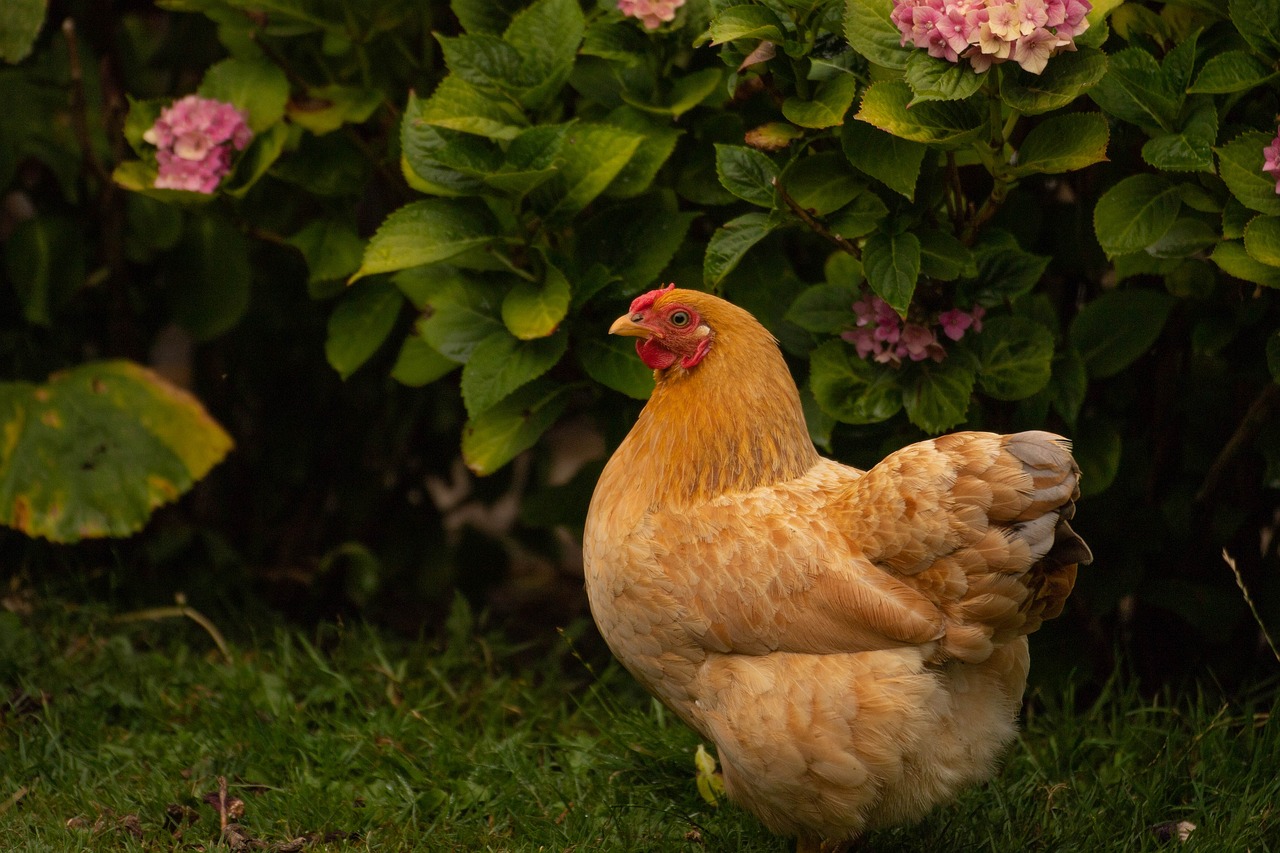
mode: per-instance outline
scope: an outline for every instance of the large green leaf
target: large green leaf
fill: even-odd
[[[1213,99],[1206,97],[1197,98],[1198,103],[1191,109],[1177,131],[1152,137],[1142,148],[1143,159],[1152,166],[1165,171],[1185,171],[1214,172],[1213,147],[1218,133],[1218,115]]]
[[[867,240],[863,250],[863,264],[867,281],[873,290],[902,316],[905,316],[919,277],[921,261],[921,244],[919,238],[909,232],[898,234],[886,234],[881,232],[873,235]]]
[[[230,103],[247,113],[249,127],[257,134],[279,121],[284,115],[289,96],[289,81],[282,70],[268,61],[231,58],[217,63],[208,69],[199,88],[199,95]]]
[[[782,22],[773,11],[763,6],[738,5],[724,9],[715,15],[705,35],[713,46],[738,39],[766,40],[776,43],[782,42],[785,37]]]
[[[1280,216],[1257,216],[1245,227],[1244,244],[1249,256],[1269,266],[1280,267]]]
[[[542,282],[521,280],[511,289],[503,300],[501,312],[504,323],[513,336],[522,340],[529,340],[546,337],[554,333],[566,316],[570,304],[571,292],[570,284],[562,271],[547,262]]]
[[[391,372],[392,379],[411,387],[421,387],[442,377],[461,365],[457,362],[446,357],[416,333],[406,336]]]
[[[402,294],[389,279],[377,279],[348,290],[337,304],[329,318],[325,352],[328,362],[344,380],[369,359],[383,343],[392,330],[404,301]]]
[[[506,99],[480,90],[455,73],[444,79],[422,106],[418,118],[425,123],[454,130],[502,140],[514,139],[529,123],[519,108]]]
[[[857,79],[850,73],[838,73],[833,77],[819,84],[811,98],[789,97],[782,104],[783,115],[792,123],[801,127],[819,129],[841,125],[857,91]]]
[[[810,355],[810,385],[814,398],[822,409],[841,422],[856,424],[876,423],[889,419],[902,408],[902,392],[897,383],[894,371],[859,358],[842,340],[831,340],[816,348]]]
[[[1049,117],[1037,124],[1028,134],[1019,149],[1015,174],[1020,176],[1035,173],[1056,174],[1080,169],[1105,160],[1109,131],[1105,117],[1099,113],[1069,113]]]
[[[974,94],[980,87],[986,76],[976,73],[969,62],[954,63],[929,55],[926,51],[915,50],[907,63],[905,77],[914,94],[911,104],[932,100],[962,100]]]
[[[975,344],[980,364],[978,378],[984,392],[991,397],[1002,400],[1020,400],[1031,396],[1041,390],[1050,381],[1054,348],[1053,332],[1027,317],[993,317],[985,321],[982,331],[976,335]]]
[[[614,390],[636,399],[643,400],[649,398],[654,386],[653,371],[638,358],[634,339],[628,338],[591,336],[575,342],[575,350],[580,366],[594,380]]]
[[[524,387],[478,416],[469,419],[463,430],[461,447],[464,461],[471,470],[480,475],[492,474],[518,454],[531,447],[556,420],[567,406],[573,387],[545,381],[536,381]]]
[[[1107,72],[1107,58],[1100,50],[1080,46],[1076,52],[1063,53],[1053,58],[1041,75],[1035,75],[1006,65],[1002,67],[1000,90],[1001,99],[1009,106],[1025,115],[1036,115],[1065,107],[1098,83]]]
[[[822,334],[829,334],[838,332],[853,325],[854,317],[851,307],[857,298],[856,285],[843,283],[837,284],[823,283],[810,286],[793,301],[784,318],[807,331]]]
[[[441,267],[425,267],[430,279],[429,290],[421,301],[413,300],[424,309],[424,316],[418,321],[417,331],[431,346],[443,355],[457,362],[467,361],[475,347],[484,339],[497,332],[506,332],[500,316],[501,305],[507,291],[502,283]],[[403,290],[406,286],[397,278]]]
[[[883,183],[891,189],[912,201],[924,157],[928,149],[926,145],[900,138],[862,121],[845,122],[841,130],[841,145],[846,156],[855,168]]]
[[[532,87],[521,95],[520,102],[529,109],[542,109],[558,93],[569,77],[579,45],[583,39],[585,23],[580,4],[575,0],[536,0],[532,4],[515,15],[504,34],[504,41],[517,49],[522,58],[521,74],[524,78],[536,81]]]
[[[1280,288],[1280,269],[1264,263],[1250,256],[1242,240],[1224,240],[1215,247],[1210,257],[1212,261],[1228,274],[1245,281],[1271,288]]]
[[[1120,290],[1106,293],[1085,305],[1072,323],[1069,334],[1070,342],[1080,354],[1091,378],[1104,378],[1117,374],[1150,349],[1160,335],[1174,300],[1164,293],[1146,290]]]
[[[888,80],[872,84],[865,93],[859,110],[855,117],[900,138],[947,148],[954,148],[977,139],[985,128],[985,117],[971,101],[931,101],[909,106],[913,92],[904,81]]]
[[[90,363],[52,376],[46,384],[0,383],[0,522],[30,535],[60,543],[88,538],[128,536],[142,528],[154,509],[179,497],[221,460],[232,447],[231,439],[194,397],[145,368],[125,360]]]
[[[1204,64],[1189,93],[1220,94],[1228,94],[1248,90],[1260,85],[1277,72],[1252,53],[1242,50],[1228,50],[1209,58]]]
[[[462,371],[461,388],[464,403],[469,414],[474,417],[484,412],[521,387],[543,375],[557,363],[567,349],[567,335],[563,332],[549,337],[528,341],[520,341],[504,329],[487,336],[476,345]]]
[[[972,278],[978,275],[978,271],[975,254],[961,241],[945,230],[929,229],[918,231],[917,236],[920,242],[920,271],[921,275],[941,281],[952,281],[959,278]]]
[[[490,245],[497,240],[497,222],[487,207],[481,202],[468,199],[429,199],[405,205],[388,216],[366,246],[361,267],[352,277],[352,281],[371,274],[394,271],[450,259],[465,252]]]
[[[1245,40],[1258,52],[1274,58],[1280,54],[1280,4],[1273,0],[1230,0],[1228,6],[1231,19]]]
[[[676,253],[697,213],[676,211],[673,201],[664,195],[652,193],[598,210],[578,227],[575,256],[581,259],[584,269],[598,262],[625,282],[624,293],[634,293],[652,284]],[[578,299],[581,286],[581,275],[574,279],[574,300]]]
[[[603,191],[605,195],[617,198],[632,198],[648,190],[662,167],[670,157],[682,131],[657,124],[651,116],[631,106],[623,106],[611,112],[605,119],[605,123],[640,135],[641,141],[634,154]]]
[[[556,186],[555,200],[548,215],[555,218],[568,218],[581,211],[606,189],[627,165],[645,140],[644,135],[612,125],[581,122],[575,124],[565,139],[562,151],[563,159],[559,168],[561,180],[545,186]]]
[[[999,304],[1029,291],[1037,284],[1047,268],[1050,260],[1048,256],[1036,255],[1021,248],[1013,234],[998,228],[986,228],[973,249],[979,272],[973,282],[966,282],[964,289],[966,301],[980,302],[987,305]]]
[[[1089,96],[1109,114],[1144,128],[1158,128],[1172,133],[1185,95],[1185,85],[1180,87],[1176,75],[1167,72],[1150,53],[1139,47],[1131,47],[1113,54],[1108,59],[1107,72],[1101,81],[1089,91]]]
[[[1181,206],[1181,194],[1179,188],[1160,175],[1138,174],[1126,178],[1109,189],[1098,201],[1094,211],[1094,228],[1099,243],[1110,257],[1144,249],[1159,240],[1173,225]]]
[[[712,235],[705,249],[703,271],[704,283],[715,288],[736,267],[748,250],[766,236],[775,226],[775,222],[765,213],[750,213],[736,218],[726,223]]]
[[[320,219],[310,223],[289,238],[288,243],[302,254],[307,263],[309,284],[345,279],[357,270],[361,262],[365,244],[350,224],[336,219]]]
[[[902,396],[908,419],[923,431],[936,434],[952,428],[963,422],[967,412],[975,382],[974,370],[967,360],[954,353],[940,363],[921,362],[913,380],[903,389]]]
[[[890,18],[893,8],[892,0],[846,0],[844,22],[845,36],[854,50],[872,62],[892,69],[904,69],[915,49],[902,46],[900,32]]]
[[[868,183],[854,171],[843,154],[837,151],[825,151],[795,159],[784,171],[780,178],[781,184],[791,198],[801,209],[823,216],[842,208],[866,189]]]
[[[0,60],[15,64],[26,58],[39,34],[46,14],[47,0],[7,0],[0,9]]]
[[[1248,208],[1267,214],[1280,214],[1280,196],[1276,192],[1276,181],[1261,170],[1264,158],[1263,151],[1273,138],[1270,133],[1251,131],[1240,135],[1223,147],[1216,149],[1219,159],[1219,174],[1235,197]]]
[[[768,156],[745,146],[715,144],[716,172],[721,184],[738,198],[764,208],[773,209],[776,192],[772,182],[778,177],[779,169]]]

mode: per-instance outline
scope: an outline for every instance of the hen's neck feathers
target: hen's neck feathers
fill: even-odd
[[[680,293],[681,300],[699,312],[715,335],[706,358],[688,371],[678,365],[655,372],[656,387],[648,403],[608,467],[626,483],[625,489],[644,504],[691,505],[721,494],[744,491],[800,476],[820,459],[809,436],[797,388],[773,337],[748,312],[714,297],[687,291]]]

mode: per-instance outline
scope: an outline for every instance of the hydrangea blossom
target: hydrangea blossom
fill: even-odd
[[[677,10],[685,4],[686,0],[617,0],[617,6],[623,15],[636,18],[642,21],[646,29],[656,29],[664,23],[673,20]]]
[[[157,147],[158,174],[155,188],[185,190],[211,194],[231,168],[233,150],[240,151],[246,147],[253,135],[247,123],[247,117],[231,104],[190,94],[164,108],[155,124],[143,134],[143,140]]]
[[[1280,128],[1278,128],[1276,137],[1272,140],[1271,144],[1263,149],[1264,159],[1262,170],[1272,178],[1276,180],[1276,193],[1280,195]]]
[[[1074,38],[1088,29],[1086,15],[1093,8],[1088,0],[895,0],[891,18],[902,34],[901,43],[925,49],[933,56],[953,62],[968,59],[976,71],[984,72],[997,62],[1014,61],[1030,73],[1041,74],[1050,57],[1062,51],[1075,49]]]
[[[859,357],[871,359],[879,363],[898,365],[907,360],[918,362],[927,359],[940,362],[946,357],[946,350],[938,338],[932,322],[903,321],[892,307],[880,297],[870,294],[855,302],[852,307],[855,317],[855,327],[842,333],[843,338],[854,345]],[[940,314],[935,319],[944,336],[952,341],[959,341],[967,331],[980,332],[985,309],[976,305],[971,311],[965,312],[954,308]]]

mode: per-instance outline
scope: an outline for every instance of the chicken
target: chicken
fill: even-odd
[[[837,848],[870,829],[918,819],[965,787],[990,778],[1001,750],[1013,739],[1029,664],[1026,635],[1060,612],[1089,549],[1070,528],[1080,475],[1065,439],[1045,432],[953,434],[905,447],[866,472],[820,457],[809,437],[798,392],[774,339],[749,313],[711,294],[669,287],[639,296],[609,332],[637,338],[637,354],[655,372],[656,388],[635,425],[606,465],[593,494],[584,532],[585,580],[594,619],[613,653],[640,682],[718,750],[727,794],[778,834],[796,836],[799,850]]]

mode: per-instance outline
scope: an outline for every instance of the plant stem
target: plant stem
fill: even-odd
[[[851,243],[844,237],[831,231],[810,212],[801,207],[790,195],[782,185],[776,176],[772,183],[789,209],[807,225],[813,231],[843,251],[857,258],[861,259],[861,253],[857,246]]]

